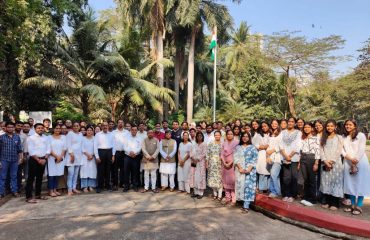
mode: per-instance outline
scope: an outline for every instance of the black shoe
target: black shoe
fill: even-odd
[[[127,188],[123,188],[123,192],[128,192],[130,190]]]
[[[197,198],[195,197],[199,196],[193,193],[191,195],[192,198]]]
[[[96,188],[96,193],[101,193],[101,189],[100,188]]]
[[[197,199],[202,199],[203,197],[203,195],[199,195],[198,194]]]
[[[134,191],[137,192],[139,191],[139,188],[138,187],[134,187]]]
[[[116,186],[115,185],[112,189],[112,191],[118,191],[118,187]]]

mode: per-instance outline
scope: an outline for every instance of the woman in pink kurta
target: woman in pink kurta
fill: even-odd
[[[233,161],[234,163],[233,154],[236,147],[239,143],[237,140],[234,140],[234,135],[232,131],[228,130],[226,133],[226,140],[222,145],[221,149],[222,169],[222,178],[223,186],[225,190],[225,195],[226,203],[230,203],[234,205],[236,203],[235,190],[235,175]]]
[[[189,180],[189,184],[191,188],[194,188],[194,193],[193,191],[192,197],[196,197],[200,200],[203,196],[204,191],[206,188],[206,168],[205,161],[206,163],[205,157],[206,159],[207,146],[205,142],[204,144],[204,137],[202,133],[198,132],[196,135],[196,142],[192,144],[192,149],[190,153],[190,155],[192,167],[191,173],[189,175],[190,179]]]

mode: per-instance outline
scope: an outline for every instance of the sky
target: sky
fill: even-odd
[[[336,55],[342,55],[351,56],[350,60],[338,63],[336,66],[330,69],[332,77],[335,77],[347,73],[358,64],[357,58],[360,53],[356,51],[363,47],[367,39],[370,38],[370,0],[242,0],[241,4],[236,4],[231,1],[219,1],[228,7],[235,24],[235,29],[239,25],[241,21],[246,21],[251,27],[252,33],[259,33],[267,35],[277,32],[284,31],[300,31],[299,34],[305,36],[309,39],[320,38],[332,35],[341,35],[346,42],[342,49],[335,52]],[[113,0],[89,0],[90,5],[97,12],[104,9],[116,7]]]

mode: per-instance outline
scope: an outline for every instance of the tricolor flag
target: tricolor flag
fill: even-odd
[[[211,59],[213,62],[215,55],[215,53],[217,45],[217,36],[216,29],[214,29],[212,33],[212,37],[211,42],[209,48],[211,55]]]

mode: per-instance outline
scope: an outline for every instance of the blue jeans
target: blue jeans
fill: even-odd
[[[250,203],[250,201],[244,201],[243,208],[245,209],[249,209]]]
[[[0,195],[4,195],[5,191],[5,183],[7,178],[7,174],[10,169],[10,184],[12,193],[16,193],[18,190],[17,177],[18,165],[18,161],[1,161],[1,164],[2,166],[0,170]]]
[[[269,175],[258,174],[257,177],[258,175],[258,189],[261,191],[269,190],[268,189]]]
[[[48,188],[49,190],[53,190],[57,188],[58,180],[58,176],[48,176]]]
[[[96,179],[88,178],[81,178],[81,188],[85,188],[90,187],[95,188],[96,186]]]
[[[271,168],[270,173],[269,185],[269,189],[270,193],[275,194],[273,195],[279,196],[281,195],[280,178],[281,163],[274,162]]]
[[[362,207],[363,205],[364,196],[358,196],[357,199],[357,203],[356,200],[356,196],[352,195],[349,195],[351,202],[352,205],[357,205],[358,207]]]
[[[67,185],[69,191],[74,190],[76,189],[77,181],[80,168],[80,166],[68,166],[68,170]]]

